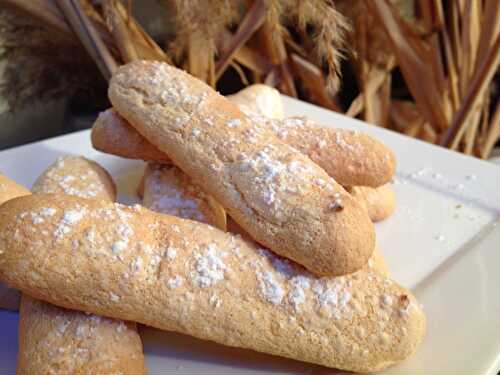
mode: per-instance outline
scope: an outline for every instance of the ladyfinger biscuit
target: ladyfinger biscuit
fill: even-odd
[[[39,176],[32,188],[32,193],[45,193],[64,194],[87,198],[103,199],[109,201],[115,201],[116,197],[116,187],[109,173],[97,163],[84,157],[72,155],[68,155],[60,157]]]
[[[308,156],[339,183],[344,186],[364,186],[377,187],[389,182],[394,174],[396,163],[394,153],[385,145],[366,134],[343,129],[338,129],[327,127],[301,117],[294,117],[281,120],[270,120],[263,117],[252,115],[253,124],[257,129],[271,132],[285,142]],[[143,137],[124,119],[113,109],[109,109],[100,115],[92,130],[92,142],[94,147],[101,151],[132,159],[139,159],[161,163],[171,163],[168,157]]]
[[[99,114],[97,119],[93,126],[91,134],[91,140],[94,148],[103,152],[109,153],[127,158],[138,159],[165,164],[171,163],[168,157],[156,147],[152,145],[111,108]],[[270,86],[260,84],[256,84],[248,87],[233,95],[228,96],[228,99],[238,106],[244,113],[256,116],[263,116],[272,119],[279,119],[284,117],[283,112],[283,105],[281,97],[278,91]]]
[[[17,375],[58,374],[145,374],[144,356],[141,342],[135,323],[129,323],[54,306],[23,294],[21,301],[19,331],[19,350],[17,366]],[[115,200],[116,190],[112,179],[104,169],[96,163],[85,158],[77,156],[66,156],[60,158],[39,177],[33,188],[34,193],[72,194],[80,197],[98,199],[110,202]],[[33,217],[33,221],[42,222],[53,213],[47,209],[41,216]]]
[[[0,174],[0,205],[9,200],[20,196],[29,195],[30,191],[24,187],[11,180],[1,173]],[[19,306],[20,298],[20,293],[16,290],[10,288],[0,283],[0,309],[17,310]]]
[[[283,120],[271,120],[258,122],[263,126],[272,128],[273,133],[284,142],[290,145],[306,155],[319,165],[332,177],[344,186],[364,186],[377,187],[387,183],[391,180],[395,172],[396,162],[394,153],[384,144],[372,137],[361,132],[337,128],[325,127],[305,117],[291,117]]]
[[[179,168],[224,206],[230,216],[255,239],[279,254],[297,262],[319,275],[340,275],[354,272],[366,264],[374,249],[375,237],[373,225],[363,207],[324,171],[308,158],[264,130],[256,128],[248,118],[225,98],[219,95],[204,83],[178,69],[159,62],[137,61],[121,67],[110,81],[109,96],[116,110],[147,139],[168,155]]]
[[[18,197],[31,194],[30,190],[10,179],[0,172],[0,205],[9,200]]]
[[[176,167],[171,165],[164,165],[149,163],[146,169],[144,178],[143,205],[153,211],[157,212],[206,223],[214,226],[226,232],[226,214],[224,208],[210,196],[206,194],[197,186],[192,181],[189,177]]]
[[[168,156],[150,143],[143,137],[131,126],[112,108],[100,113],[92,128],[91,135],[91,141],[94,148],[100,151],[116,155],[126,158],[137,159],[165,164],[170,164],[171,162]]]
[[[282,98],[278,90],[270,86],[262,84],[253,84],[241,90],[235,94],[226,97],[244,113],[248,116],[262,116],[269,119],[284,119],[284,110]]]
[[[382,253],[378,247],[376,247],[367,265],[368,268],[373,270],[386,277],[390,277],[390,273],[388,267],[382,254]]]
[[[136,329],[136,324],[62,308],[34,299],[23,293],[20,311],[19,338],[19,347],[17,367],[17,375],[56,374],[131,374],[146,374],[144,363],[142,344]]]
[[[273,133],[285,142],[308,156],[319,165],[331,176],[344,186],[352,186],[357,185],[377,187],[390,181],[395,171],[395,156],[393,152],[380,142],[365,134],[342,129],[326,128],[304,117],[298,117],[284,118],[282,98],[277,90],[265,85],[252,85],[228,98],[246,114],[251,117],[256,115],[264,118],[255,118],[255,123],[267,126],[271,126]],[[266,121],[267,118],[276,121]]]
[[[367,268],[377,272],[382,275],[388,277],[390,276],[389,270],[384,259],[382,253],[376,245],[371,257],[368,261],[367,265],[362,269]],[[228,217],[227,224],[227,232],[241,236],[244,240],[248,241],[253,242],[253,240],[235,221]],[[149,208],[146,204],[145,207]]]
[[[373,188],[362,186],[357,186],[346,189],[351,193],[351,195],[364,205],[372,221],[375,222],[383,220],[391,216],[395,209],[396,203],[395,193],[390,184],[386,184],[377,188]]]
[[[361,372],[378,371],[403,360],[414,352],[424,336],[425,318],[413,295],[393,281],[367,269],[341,277],[317,277],[296,264],[241,239],[205,224],[152,212],[140,206],[131,207],[67,196],[37,195],[14,199],[0,207],[0,279],[38,298],[66,307],[130,321],[137,321],[159,329],[176,331],[231,346],[241,347],[331,367]],[[54,213],[41,223],[35,223],[34,218],[48,210]]]

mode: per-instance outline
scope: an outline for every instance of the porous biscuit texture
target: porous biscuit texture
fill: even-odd
[[[171,162],[168,156],[150,143],[131,126],[112,108],[100,113],[92,128],[91,135],[91,141],[94,148],[100,151],[120,156],[126,158],[137,159],[165,164],[170,164]]]
[[[120,320],[104,318],[100,316],[54,306],[48,303],[23,294],[21,300],[19,328],[19,347],[17,365],[17,375],[72,374],[133,375],[146,373],[142,343],[135,323],[126,323]],[[59,158],[38,178],[32,189],[34,194],[52,193],[62,197],[66,194],[110,202],[116,199],[116,189],[113,181],[105,169],[95,162],[80,156],[67,155]],[[30,217],[33,223],[42,224],[56,213],[52,210],[48,209]],[[73,212],[63,218],[64,224],[58,229],[63,236],[73,221],[78,219],[78,215]]]
[[[339,183],[344,186],[361,186],[378,187],[390,181],[394,174],[396,165],[394,153],[386,146],[379,141],[364,133],[350,130],[327,127],[303,117],[292,117],[279,120],[273,120],[250,112],[239,104],[239,108],[249,116],[256,131],[263,131],[272,133],[283,141],[306,155],[322,168]],[[161,151],[142,136],[122,117],[113,109],[108,109],[99,116],[92,130],[92,141],[94,148],[104,152],[113,154],[132,159],[138,159],[166,164],[170,164],[171,160]]]
[[[121,319],[140,322],[160,329],[176,331],[231,346],[242,347],[332,367],[361,372],[374,372],[403,360],[413,353],[422,339],[425,331],[425,317],[412,294],[389,279],[369,270],[364,270],[342,277],[318,277],[292,262],[208,225],[152,212],[139,206],[131,207],[67,196],[40,195],[20,198],[8,202],[0,208],[0,279],[35,297],[63,306]],[[49,210],[54,213],[41,223],[35,223],[33,217]]]
[[[354,272],[365,265],[373,252],[375,241],[374,228],[365,210],[333,179],[307,157],[279,140],[263,128],[256,128],[240,110],[205,84],[184,72],[163,63],[138,61],[122,66],[110,81],[109,96],[116,110],[146,138],[169,156],[175,164],[224,206],[229,215],[255,239],[272,250],[301,264],[318,275],[340,275]]]
[[[270,119],[284,119],[284,107],[280,92],[273,87],[263,84],[253,84],[243,89],[232,95],[227,96],[227,98],[248,116],[261,116]]]
[[[9,200],[17,197],[32,194],[29,190],[23,186],[18,184],[1,173],[0,174],[0,205]],[[20,301],[20,294],[17,290],[9,288],[0,282],[0,309],[5,309],[14,311],[18,309]]]
[[[193,183],[191,179],[179,169],[172,165],[165,165],[149,163],[145,170],[143,192],[143,205],[153,211],[210,224],[226,232],[226,214],[224,208],[210,196],[204,193],[202,189]]]
[[[359,202],[364,205],[372,221],[375,222],[381,221],[386,219],[392,215],[396,207],[396,199],[394,191],[390,183],[376,188],[372,188],[364,186],[355,186],[347,189],[356,200],[357,198]]]

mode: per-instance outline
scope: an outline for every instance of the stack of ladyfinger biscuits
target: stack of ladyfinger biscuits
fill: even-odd
[[[0,281],[22,293],[20,315],[18,374],[138,374],[145,373],[142,345],[134,322],[234,346],[355,372],[375,372],[402,361],[415,352],[425,333],[425,316],[412,293],[390,279],[382,256],[376,249],[373,222],[389,217],[396,203],[389,183],[395,171],[395,156],[386,146],[365,134],[322,126],[302,117],[284,118],[280,94],[267,86],[255,85],[227,99],[186,73],[163,63],[139,61],[121,67],[110,82],[109,94],[113,108],[100,115],[92,131],[92,143],[97,150],[148,162],[138,190],[144,205],[126,206],[114,203],[116,191],[109,175],[99,165],[77,156],[60,159],[37,180],[32,194],[0,175],[0,231]]]

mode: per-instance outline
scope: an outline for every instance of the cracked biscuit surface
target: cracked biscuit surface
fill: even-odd
[[[75,374],[88,375],[94,374],[111,375],[119,374],[126,375],[146,374],[142,343],[135,323],[118,320],[59,307],[23,294],[21,298],[19,329],[19,347],[17,365],[17,375]],[[58,158],[36,181],[32,190],[34,194],[52,193],[62,197],[66,194],[111,202],[116,199],[116,189],[112,178],[99,164],[80,156],[69,155]],[[57,212],[48,208],[30,216],[30,220],[37,225],[42,225]],[[63,235],[72,222],[78,219],[78,214],[69,211],[63,219],[65,224],[59,228],[59,234]],[[71,243],[70,248],[74,249],[75,244]],[[63,283],[59,288],[65,288]]]
[[[292,262],[234,236],[201,223],[152,212],[139,206],[132,207],[67,196],[39,195],[15,199],[0,207],[0,279],[38,298],[63,306],[121,319],[140,322],[160,329],[176,331],[231,346],[242,347],[332,367],[361,372],[374,372],[403,360],[413,353],[423,338],[426,318],[411,292],[376,272],[366,269],[341,277],[318,277]],[[49,210],[54,213],[42,223],[33,221],[33,217]]]
[[[230,216],[256,240],[279,254],[297,262],[319,275],[340,275],[354,272],[366,264],[374,249],[375,237],[373,225],[363,207],[322,169],[301,153],[281,141],[266,129],[253,126],[252,121],[237,108],[202,82],[182,71],[159,62],[137,61],[121,67],[110,81],[109,95],[115,109],[147,139],[170,157],[175,164],[224,206]]]

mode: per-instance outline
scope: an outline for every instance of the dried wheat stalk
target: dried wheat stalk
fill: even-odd
[[[176,22],[175,33],[166,50],[162,50],[130,15],[131,1],[105,0],[102,7],[93,6],[89,0],[33,0],[4,0],[10,5],[30,16],[30,21],[47,29],[43,32],[58,35],[50,46],[75,46],[77,41],[83,45],[107,79],[117,65],[136,59],[154,59],[174,63],[214,86],[228,69],[235,70],[243,84],[262,82],[275,86],[288,95],[298,96],[323,106],[433,143],[437,143],[469,154],[486,158],[500,136],[500,114],[492,86],[499,63],[500,14],[497,0],[470,1],[418,0],[309,0],[207,0],[163,0],[174,12],[169,22]],[[340,78],[340,61],[344,54],[344,41],[346,37],[351,48],[344,66],[354,72],[355,82]],[[0,33],[13,36],[8,27],[3,28],[0,16]],[[349,91],[351,100],[347,104],[344,97]],[[11,43],[10,58],[16,55]],[[27,57],[30,49],[21,49]]]

